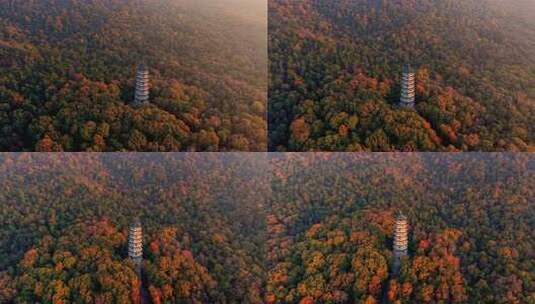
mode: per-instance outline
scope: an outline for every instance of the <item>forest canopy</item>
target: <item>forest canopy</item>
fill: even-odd
[[[333,153],[284,154],[280,153],[270,159],[272,169],[271,194],[267,208],[267,261],[266,303],[529,303],[535,302],[535,188],[535,159],[533,155],[476,153],[472,154],[430,153],[363,154]],[[400,211],[407,216],[409,227],[408,257],[402,258],[399,273],[393,272],[393,232],[396,215]]]
[[[241,153],[115,154],[24,153],[0,155],[0,267],[0,303],[139,303],[140,298],[152,303],[528,303],[535,301],[535,221],[535,189],[535,157],[529,154],[378,153],[295,153],[245,154]],[[397,212],[405,213],[408,223],[408,255],[402,258],[398,272],[394,271],[392,250],[394,224]],[[128,226],[138,217],[144,230],[142,272],[140,277],[128,254]]]
[[[81,1],[75,0],[16,1],[0,0],[0,151],[265,151],[267,143],[266,109],[267,71],[267,18],[264,0],[219,0],[217,5],[208,0],[162,1],[112,0]],[[142,107],[133,107],[136,68],[141,62],[147,65],[150,78],[150,104]]]
[[[55,154],[0,154],[0,280],[0,303],[140,303],[140,295],[144,303],[261,303],[264,272],[263,248],[265,233],[263,207],[268,182],[256,169],[266,166],[266,159],[255,155],[208,153],[178,154],[109,153]],[[135,267],[128,257],[128,226],[138,217],[143,227],[143,276],[138,278]]]
[[[270,73],[268,112],[269,151],[533,151],[535,147],[535,5],[532,1],[465,0],[383,1],[346,0],[342,1],[307,0],[299,1],[269,0],[269,51]],[[402,65],[409,63],[415,68],[416,104],[414,110],[399,107]]]

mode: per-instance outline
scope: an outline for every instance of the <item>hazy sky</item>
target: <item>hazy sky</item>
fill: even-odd
[[[246,20],[261,24],[267,24],[267,0],[176,0],[178,5],[192,9],[199,9],[209,13],[223,13],[235,17],[246,19]]]

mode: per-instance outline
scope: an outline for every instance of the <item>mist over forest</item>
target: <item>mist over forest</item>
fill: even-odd
[[[267,17],[260,1],[137,1],[133,0],[63,1],[30,1],[18,2],[1,0],[0,16],[0,150],[14,151],[262,151],[266,149],[266,131],[265,111],[267,79]],[[133,106],[136,72],[136,67],[144,62],[149,72],[149,104],[142,107]]]

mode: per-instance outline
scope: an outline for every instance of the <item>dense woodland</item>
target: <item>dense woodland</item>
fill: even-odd
[[[535,6],[533,1],[465,0],[395,0],[305,0],[301,1],[273,0],[269,2],[269,50],[270,76],[268,109],[269,149],[275,151],[522,151],[535,150]],[[399,108],[401,68],[405,62],[416,68],[416,106],[414,110]]]
[[[143,154],[23,154],[0,155],[0,303],[140,303],[193,303],[533,303],[535,299],[535,188],[535,157],[529,154],[346,154],[332,153],[296,154]],[[399,274],[392,272],[392,244],[394,216],[400,210],[407,216],[409,223],[409,256],[403,259]],[[133,264],[127,257],[127,227],[136,217],[140,217],[144,231],[144,255],[142,277],[138,277]]]
[[[214,4],[212,0],[150,1],[128,0],[68,0],[22,1],[0,0],[0,151],[265,151],[267,144],[266,108],[267,72],[267,21],[265,0],[224,0]],[[135,70],[140,61],[147,64],[151,78],[150,105],[139,108],[130,105],[134,98]]]
[[[268,184],[259,168],[266,167],[266,158],[240,154],[112,154],[87,154],[5,154],[0,156],[0,291],[0,303],[139,303],[140,295],[144,303],[261,303],[264,271],[265,216],[262,209]],[[139,280],[134,266],[127,257],[128,226],[136,216],[140,218],[144,231],[143,279]]]
[[[535,188],[535,156],[525,154],[405,154],[336,154],[315,153],[311,154],[280,154],[272,158],[272,193],[267,210],[267,254],[268,272],[265,302],[271,303],[535,303]],[[392,272],[392,245],[394,218],[399,210],[409,218],[409,256],[403,259],[399,275]]]

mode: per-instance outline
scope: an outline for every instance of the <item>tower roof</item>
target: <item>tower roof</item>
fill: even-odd
[[[139,218],[137,217],[133,219],[130,225],[130,227],[136,228],[141,227],[141,222]]]
[[[399,220],[405,220],[408,218],[401,212],[403,211],[399,210],[398,211],[396,215],[396,219]]]
[[[414,71],[413,67],[409,64],[405,64],[403,67],[403,73],[414,73]]]
[[[139,64],[137,68],[138,71],[147,71],[147,66],[146,68],[145,62],[144,64],[143,62]]]

